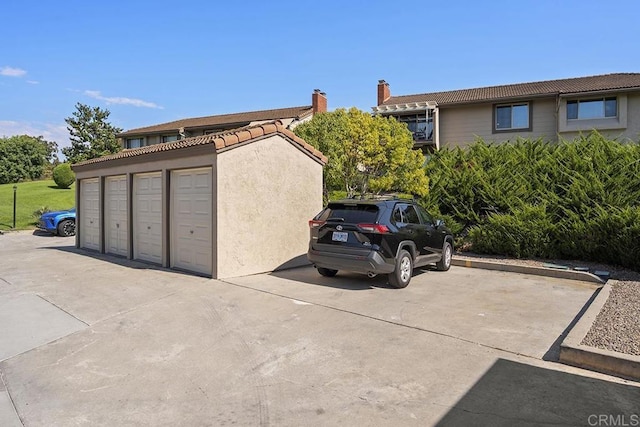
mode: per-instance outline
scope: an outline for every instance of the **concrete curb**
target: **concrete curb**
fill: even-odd
[[[600,284],[606,283],[602,279],[595,275],[587,272],[583,272],[572,270],[567,270],[553,269],[541,267],[518,265],[488,261],[473,260],[465,258],[454,258],[452,260],[452,265],[465,267],[512,272],[516,273],[537,275],[549,277],[559,278],[583,281]]]
[[[597,348],[581,344],[584,338],[589,331],[608,298],[611,291],[611,284],[605,284],[601,289],[598,295],[578,322],[571,330],[561,344],[559,361],[566,364],[600,372],[640,382],[640,356],[629,355],[617,352]]]

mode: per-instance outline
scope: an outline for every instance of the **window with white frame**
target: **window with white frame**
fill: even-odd
[[[515,104],[503,104],[495,106],[494,115],[494,131],[504,131],[515,130],[530,129],[530,103],[517,103]]]
[[[144,138],[140,137],[141,138],[128,138],[126,141],[126,148],[138,148],[144,146]]]
[[[605,118],[616,118],[618,113],[617,98],[615,97],[605,97],[601,98],[580,100],[567,100],[567,119],[570,120],[596,119]]]

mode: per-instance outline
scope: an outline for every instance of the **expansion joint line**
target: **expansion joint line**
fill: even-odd
[[[406,325],[398,322],[360,313],[323,304],[291,297],[273,292],[254,288],[250,286],[238,284],[221,279],[216,279],[222,282],[230,285],[268,294],[274,296],[291,300],[292,299],[331,310],[353,315],[372,320],[397,326],[422,332],[425,332],[452,339],[479,346],[485,348],[499,351],[535,360],[539,360],[538,358],[525,354],[477,342],[467,339],[444,333],[417,326]]]

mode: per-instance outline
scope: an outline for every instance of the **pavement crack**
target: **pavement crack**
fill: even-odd
[[[6,393],[14,413],[20,424],[24,426],[24,422],[22,418],[20,416],[18,412],[14,401],[4,376],[4,374],[0,369],[0,381]]]
[[[82,323],[86,325],[87,327],[90,326],[88,323],[80,319],[71,313],[49,300],[42,296],[38,294],[36,294],[39,298],[48,303],[54,306],[68,315],[72,317]]]
[[[8,284],[9,286],[13,286],[13,284],[9,281],[1,277],[0,276],[0,281],[1,281]]]

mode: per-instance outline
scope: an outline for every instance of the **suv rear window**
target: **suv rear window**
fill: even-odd
[[[343,222],[356,224],[361,223],[375,223],[378,215],[378,207],[374,205],[356,205],[334,204],[330,204],[318,219],[326,221],[330,218],[339,218],[343,220]]]

